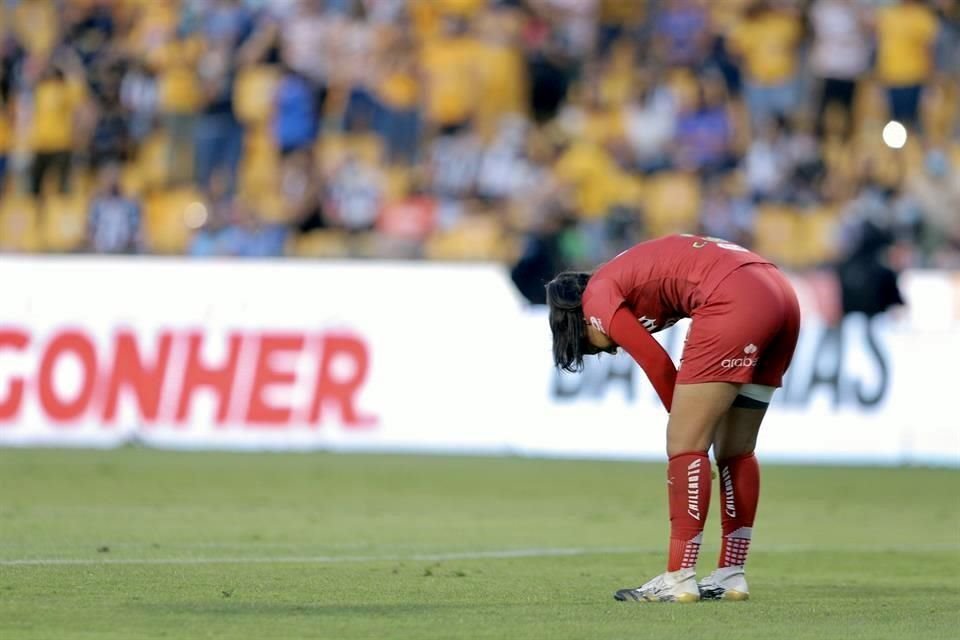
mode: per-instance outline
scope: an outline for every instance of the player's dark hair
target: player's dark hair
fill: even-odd
[[[587,330],[582,307],[582,296],[590,277],[590,273],[580,272],[562,272],[546,285],[546,296],[549,309],[549,322],[553,339],[552,349],[555,366],[562,370],[570,372],[578,372],[582,370],[587,340]]]

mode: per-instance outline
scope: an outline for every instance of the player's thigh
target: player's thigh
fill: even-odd
[[[755,450],[760,427],[767,411],[767,407],[752,408],[746,407],[732,406],[720,420],[714,433],[713,442],[713,451],[716,461],[726,460],[737,456],[751,453]]]
[[[783,377],[790,365],[798,342],[801,318],[799,306],[795,292],[786,277],[777,270],[768,274],[771,279],[779,288],[781,297],[780,307],[782,311],[782,321],[776,334],[767,347],[759,356],[752,380],[755,384],[777,387],[781,386]]]
[[[714,433],[719,422],[729,410],[739,391],[740,385],[726,382],[707,382],[691,384],[677,384],[674,390],[673,401],[667,429],[667,452],[669,456],[698,451],[706,452],[710,447],[714,439]]]

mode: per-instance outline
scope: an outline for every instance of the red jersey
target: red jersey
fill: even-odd
[[[591,277],[582,297],[584,314],[591,324],[608,335],[614,313],[624,304],[648,332],[653,333],[669,327],[682,318],[690,317],[694,310],[701,305],[725,277],[743,265],[754,263],[770,263],[765,259],[739,246],[720,239],[683,234],[669,236],[640,243],[600,266]]]
[[[669,413],[671,408],[673,391],[677,378],[677,370],[669,355],[650,334],[673,325],[681,318],[691,317],[725,278],[740,267],[749,264],[771,264],[767,260],[739,246],[720,239],[683,234],[670,236],[641,243],[622,253],[598,268],[590,278],[582,298],[584,315],[587,320],[630,354],[646,373]]]

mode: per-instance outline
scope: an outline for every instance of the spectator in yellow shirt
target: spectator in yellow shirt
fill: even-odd
[[[919,108],[923,87],[932,77],[934,70],[934,46],[938,31],[937,16],[924,0],[903,0],[894,5],[881,8],[877,11],[875,27],[878,47],[876,70],[880,80],[886,87],[891,118],[909,126],[918,124]]]
[[[62,69],[51,65],[43,71],[34,89],[31,134],[30,138],[33,154],[33,160],[30,170],[30,188],[34,195],[40,194],[47,175],[52,169],[58,173],[58,186],[61,193],[65,193],[69,188],[75,118],[84,98],[82,85],[67,78]]]
[[[477,47],[476,59],[479,72],[479,90],[482,97],[477,108],[477,128],[485,138],[493,134],[507,116],[524,113],[528,102],[527,93],[526,65],[518,45],[518,28],[513,15],[506,11],[491,11],[480,22],[480,41]]]
[[[58,8],[52,0],[24,0],[16,3],[11,2],[3,3],[13,8],[9,13],[11,32],[29,53],[44,56],[49,55],[57,45],[60,37],[60,24],[58,14]]]
[[[444,133],[455,133],[470,124],[480,98],[479,91],[481,76],[477,61],[478,43],[470,32],[469,24],[465,19],[447,16],[442,20],[443,32],[438,38],[424,44],[420,60],[425,82],[425,115],[429,124]]]
[[[797,84],[798,50],[802,34],[801,24],[797,16],[785,9],[771,6],[768,2],[761,0],[753,5],[747,12],[744,20],[733,28],[729,37],[729,44],[733,53],[739,57],[744,79],[745,96],[753,126],[758,129],[770,119],[789,114],[796,108],[799,93]]]
[[[198,63],[204,48],[202,36],[178,32],[173,38],[157,49],[151,58],[157,75],[158,107],[170,137],[168,168],[171,179],[177,183],[187,182],[192,177],[194,129],[203,97],[203,93],[198,74]]]

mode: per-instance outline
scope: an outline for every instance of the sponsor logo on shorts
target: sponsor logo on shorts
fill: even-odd
[[[731,358],[727,358],[721,361],[721,367],[726,369],[744,367],[755,367],[757,363],[757,357],[753,357],[757,353],[758,349],[756,345],[751,343],[746,346],[743,351],[745,355],[741,357]]]

